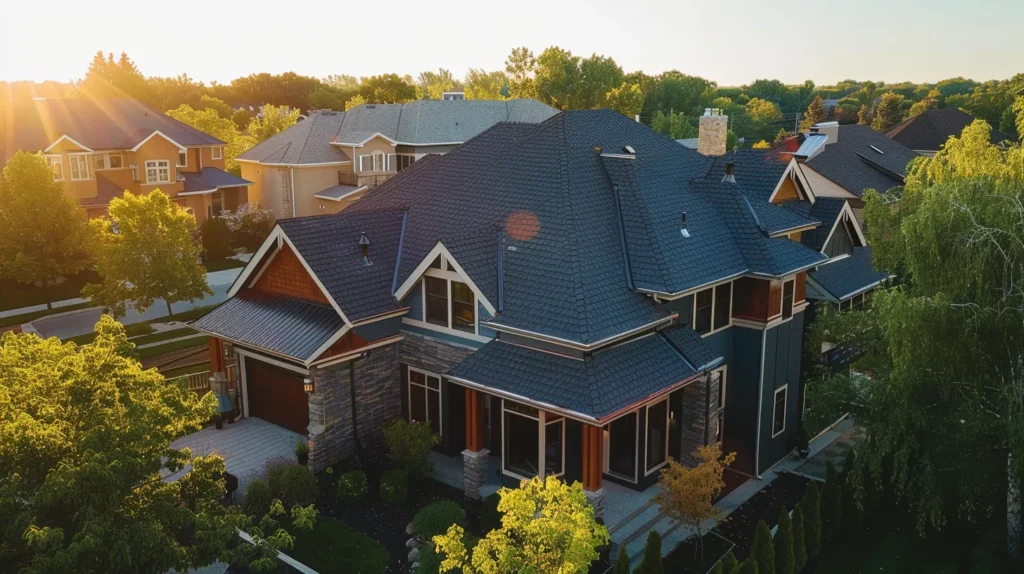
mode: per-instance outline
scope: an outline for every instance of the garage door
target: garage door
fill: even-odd
[[[301,434],[307,434],[308,416],[308,399],[303,387],[302,375],[250,358],[245,357],[245,372],[250,416],[259,418]]]

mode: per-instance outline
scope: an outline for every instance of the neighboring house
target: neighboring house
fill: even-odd
[[[927,110],[900,123],[886,132],[887,136],[921,155],[931,157],[944,146],[950,137],[960,137],[964,129],[976,119],[968,113],[956,108],[936,108]],[[991,143],[997,145],[1003,144],[1011,138],[993,127],[990,139]]]
[[[65,192],[93,217],[105,215],[110,200],[126,191],[143,194],[159,188],[176,203],[192,211],[200,223],[223,210],[232,210],[247,201],[247,181],[224,171],[224,142],[130,99],[95,100],[85,99],[44,100],[17,103],[0,115],[0,158],[4,163],[18,150],[42,153],[53,170],[54,181],[64,181]]]
[[[243,177],[254,182],[250,189],[251,200],[273,211],[276,219],[334,213],[347,207],[369,190],[427,155],[446,153],[495,124],[502,121],[538,123],[556,114],[557,110],[532,99],[502,101],[468,100],[420,100],[404,104],[362,104],[347,112],[320,111],[240,155]]]
[[[600,511],[604,497],[650,488],[670,456],[691,465],[696,447],[720,441],[738,456],[733,468],[751,475],[761,475],[792,451],[800,423],[806,272],[826,257],[794,239],[819,228],[819,221],[773,204],[723,176],[709,176],[716,159],[694,152],[611,110],[563,112],[539,124],[499,123],[449,154],[419,160],[404,173],[372,190],[350,208],[333,215],[280,220],[229,291],[229,300],[192,325],[209,335],[219,357],[227,344],[241,359],[243,412],[310,436],[311,465],[318,469],[363,447],[380,445],[383,427],[398,417],[427,422],[441,437],[440,452],[461,461],[467,496],[477,497],[493,460],[506,485],[527,477],[554,475],[581,483]]]
[[[465,92],[462,90],[456,90],[454,91],[446,91],[442,93],[442,100],[465,100]]]

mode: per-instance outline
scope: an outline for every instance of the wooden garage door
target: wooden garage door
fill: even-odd
[[[245,370],[250,416],[259,418],[301,434],[307,434],[308,416],[308,398],[303,388],[302,375],[251,358],[245,357]]]

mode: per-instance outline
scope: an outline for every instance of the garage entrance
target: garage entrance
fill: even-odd
[[[245,375],[250,417],[257,417],[282,427],[303,435],[308,434],[308,399],[303,387],[303,379],[302,375],[245,356]]]

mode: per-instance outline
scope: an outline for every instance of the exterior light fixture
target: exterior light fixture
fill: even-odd
[[[306,377],[303,380],[304,391],[308,394],[315,393],[315,383],[312,378]]]

